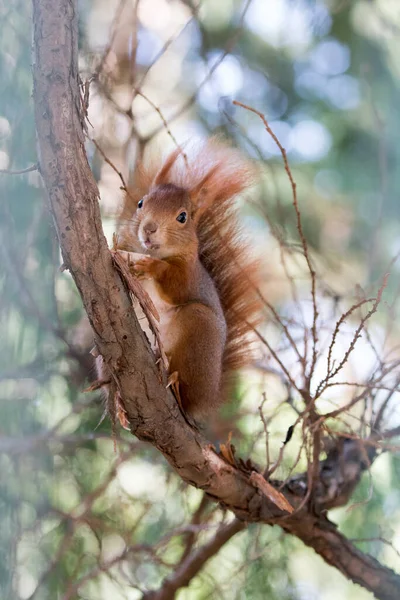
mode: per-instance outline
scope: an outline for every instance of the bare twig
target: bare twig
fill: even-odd
[[[302,223],[300,210],[298,202],[296,185],[288,161],[286,151],[270,127],[264,115],[259,111],[249,106],[238,101],[233,101],[234,105],[241,107],[257,115],[262,121],[268,134],[271,136],[281,153],[284,163],[284,167],[289,179],[292,189],[293,205],[295,210],[297,222],[297,227],[299,234],[305,259],[307,264],[311,279],[311,293],[313,309],[313,321],[311,329],[313,342],[313,346],[312,357],[309,371],[306,377],[306,384],[308,387],[314,371],[317,359],[317,343],[318,339],[317,328],[318,310],[316,296],[316,273],[312,263],[308,246],[304,233]]]
[[[34,164],[24,169],[18,170],[16,170],[0,169],[0,174],[17,175],[26,173],[38,170],[38,164]]]

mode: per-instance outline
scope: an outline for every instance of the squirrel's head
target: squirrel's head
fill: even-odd
[[[197,250],[198,245],[194,209],[190,196],[187,191],[172,184],[163,184],[154,186],[138,203],[132,222],[133,232],[142,248],[150,255],[157,258],[165,258]]]
[[[139,200],[134,214],[131,219],[132,225],[131,230],[135,237],[138,244],[151,256],[161,259],[176,256],[197,253],[198,247],[197,227],[201,216],[206,210],[211,200],[223,191],[231,195],[236,192],[237,184],[235,177],[229,172],[229,182],[219,176],[222,160],[205,166],[199,160],[200,171],[196,170],[196,164],[189,168],[187,164],[181,164],[178,171],[172,172],[181,153],[181,149],[177,148],[168,157],[158,172],[148,182],[148,193]],[[170,179],[175,180],[173,184]]]

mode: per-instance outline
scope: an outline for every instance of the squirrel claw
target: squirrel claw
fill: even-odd
[[[116,394],[115,399],[115,403],[116,415],[122,427],[126,430],[130,431],[130,427],[128,418],[127,417],[127,413],[125,409],[122,404],[119,394]]]
[[[172,387],[173,390],[173,386],[177,383],[178,383],[178,371],[175,371],[168,375],[168,380],[166,388],[171,387]]]
[[[183,410],[182,402],[179,390],[179,386],[178,371],[173,371],[168,377],[168,382],[166,388],[172,387],[171,388],[180,408],[181,408],[182,412]]]
[[[153,262],[153,258],[145,256],[141,256],[139,259],[135,260],[135,261],[132,266],[133,270],[136,272],[142,272],[146,273],[149,267]]]
[[[235,451],[235,447],[231,444],[232,432],[229,432],[227,441],[225,444],[221,443],[220,444],[220,453],[224,458],[225,460],[231,464],[231,465],[236,466]]]
[[[126,261],[131,271],[135,273],[139,278],[143,278],[144,274],[146,274],[148,270],[149,265],[153,259],[145,254],[140,253],[118,250],[118,252],[122,258]]]

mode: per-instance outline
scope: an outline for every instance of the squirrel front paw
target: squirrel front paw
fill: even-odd
[[[153,259],[145,254],[120,250],[117,250],[121,256],[128,264],[130,268],[131,272],[135,273],[139,278],[143,277],[146,273],[147,276],[149,273],[150,264]]]
[[[151,275],[155,263],[154,259],[148,256],[144,255],[137,255],[141,258],[135,258],[134,262],[133,267],[134,272],[139,275],[142,274],[146,274]]]
[[[132,252],[118,251],[121,255],[128,263],[132,272],[133,272],[140,278],[156,278],[156,279],[162,275],[168,267],[167,263],[164,261],[144,254]]]

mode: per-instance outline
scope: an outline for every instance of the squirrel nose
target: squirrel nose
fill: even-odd
[[[148,234],[152,234],[156,232],[157,230],[157,224],[151,221],[146,223],[145,224],[143,228],[145,233]]]

